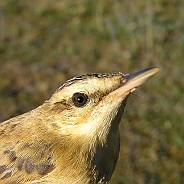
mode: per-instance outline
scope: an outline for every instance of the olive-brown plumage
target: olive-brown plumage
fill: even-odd
[[[159,68],[149,68],[131,75],[125,75],[121,73],[105,74],[97,74],[83,75],[69,80],[65,83],[54,93],[50,99],[37,108],[29,112],[6,121],[0,124],[0,183],[5,184],[27,183],[31,184],[35,183],[68,184],[108,183],[114,170],[118,159],[120,143],[119,138],[119,124],[126,102],[128,96],[134,89],[142,84],[159,71]]]

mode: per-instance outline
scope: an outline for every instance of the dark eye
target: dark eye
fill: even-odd
[[[88,96],[86,94],[82,93],[74,93],[72,99],[73,102],[76,107],[81,107],[85,105],[86,105],[86,104],[88,101]]]

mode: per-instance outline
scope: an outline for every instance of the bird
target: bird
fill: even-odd
[[[120,72],[114,73],[102,73],[84,74],[68,80],[55,91],[49,100],[47,100],[40,106],[28,112],[0,123],[0,184],[15,184],[19,183],[34,184],[105,184],[109,182],[116,166],[119,155],[120,145],[120,139],[119,126],[124,109],[129,95],[153,76],[160,71],[160,67],[150,67],[131,74],[124,74]]]

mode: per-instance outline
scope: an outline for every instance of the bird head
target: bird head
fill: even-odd
[[[133,74],[111,73],[113,74],[94,74],[82,75],[71,79],[67,81],[54,93],[50,100],[45,103],[49,103],[51,120],[51,124],[56,125],[62,134],[76,136],[86,136],[96,138],[98,137],[102,144],[106,139],[108,134],[111,128],[117,128],[119,123],[120,118],[126,104],[126,99],[136,88],[144,83],[154,75],[161,69],[155,67],[142,70]]]

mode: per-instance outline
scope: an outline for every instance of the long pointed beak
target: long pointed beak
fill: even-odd
[[[125,93],[130,92],[139,86],[143,84],[147,81],[153,76],[160,71],[160,68],[156,67],[154,67],[145,69],[142,70],[129,75],[125,76],[122,78],[122,82],[121,86],[112,92],[111,91],[111,95],[123,95]]]

